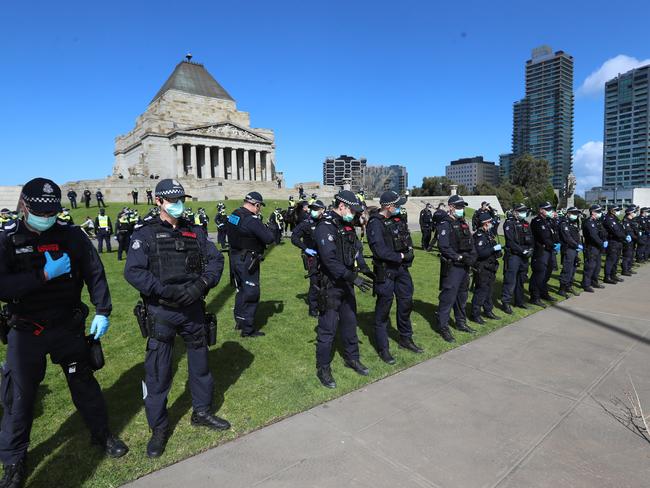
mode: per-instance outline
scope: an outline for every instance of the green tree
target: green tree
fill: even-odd
[[[497,187],[494,186],[488,183],[479,183],[476,187],[474,193],[476,195],[496,195],[497,193]]]
[[[586,200],[582,197],[578,195],[574,195],[574,205],[579,209],[583,209],[587,207],[587,205]]]
[[[515,204],[522,203],[527,203],[522,189],[514,185],[509,181],[504,181],[496,190],[496,194],[502,207],[504,210],[511,209]]]
[[[532,200],[539,200],[546,191],[548,186],[551,175],[551,171],[547,161],[542,159],[537,159],[530,155],[526,154],[517,159],[514,164],[510,176],[511,183],[524,189],[525,195]]]
[[[441,177],[435,176],[433,177],[424,177],[420,188],[416,188],[414,187],[411,193],[412,196],[434,196],[449,195],[451,190],[451,185],[455,184],[453,181],[446,177]],[[463,185],[458,185],[457,193],[467,195],[469,190]]]

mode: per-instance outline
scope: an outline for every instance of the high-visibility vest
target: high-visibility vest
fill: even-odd
[[[108,219],[109,219],[108,216],[104,215],[105,216],[99,215],[98,218],[99,228],[102,229],[107,229],[109,228]]]
[[[200,219],[200,214],[196,214],[194,217],[194,221],[195,225],[202,225],[201,218]]]

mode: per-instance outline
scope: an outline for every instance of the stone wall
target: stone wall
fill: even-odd
[[[0,208],[7,208],[12,211],[17,208],[18,201],[20,197],[22,186],[0,186]]]

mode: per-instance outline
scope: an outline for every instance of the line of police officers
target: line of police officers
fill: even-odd
[[[20,487],[25,478],[25,464],[37,387],[44,377],[47,355],[63,368],[75,404],[91,432],[91,439],[113,458],[126,454],[129,448],[109,430],[106,404],[92,372],[104,366],[98,340],[108,331],[111,301],[103,266],[95,249],[80,228],[56,218],[61,209],[61,189],[52,181],[37,177],[23,187],[19,207],[22,217],[9,224],[0,235],[0,300],[7,303],[0,339],[8,342],[7,359],[3,366],[0,399],[4,407],[0,436],[0,458],[5,468],[0,487]],[[597,288],[601,253],[606,252],[605,283],[618,283],[617,264],[622,254],[622,275],[632,274],[632,259],[647,260],[650,235],[648,209],[627,208],[623,223],[618,220],[620,209],[614,206],[603,219],[601,207],[594,205],[578,232],[578,209],[572,208],[559,220],[548,202],[540,205],[538,215],[528,224],[528,209],[518,204],[504,224],[505,248],[497,242],[492,212],[479,212],[474,235],[465,220],[466,201],[456,194],[449,199],[447,213],[438,213],[436,230],[441,261],[438,331],[446,341],[454,342],[449,326],[452,308],[455,329],[471,333],[465,311],[471,279],[474,290],[469,320],[482,324],[482,315],[496,320],[492,296],[500,256],[504,253],[503,311],[512,314],[511,305],[525,308],[524,289],[530,260],[532,274],[529,284],[531,304],[543,305],[542,300],[552,300],[547,284],[559,251],[562,255],[561,296],[571,291],[579,254],[585,253],[585,271],[582,285],[586,292]],[[214,382],[208,363],[208,347],[216,342],[216,318],[205,310],[205,295],[220,282],[225,258],[208,239],[205,227],[185,217],[185,191],[177,180],[164,179],[155,186],[156,209],[139,224],[130,238],[124,277],[142,296],[134,311],[143,336],[147,340],[143,392],[146,415],[152,434],[147,446],[147,456],[158,457],[163,453],[170,433],[166,405],[172,379],[172,351],[176,335],[180,335],[186,344],[193,425],[222,431],[231,425],[212,413]],[[395,299],[398,346],[416,354],[424,352],[413,340],[412,315],[414,286],[409,270],[414,260],[413,243],[401,208],[407,199],[389,190],[380,196],[380,207],[367,215],[367,232],[373,267],[367,265],[355,227],[365,206],[351,191],[339,191],[329,209],[314,197],[308,214],[295,230],[291,241],[303,251],[309,284],[308,302],[311,315],[317,315],[316,374],[321,383],[330,389],[337,386],[331,370],[334,339],[340,328],[345,365],[361,375],[370,374],[359,355],[355,288],[376,294],[373,341],[379,357],[388,364],[395,364],[388,342],[389,314]],[[250,192],[223,225],[228,238],[231,278],[237,290],[233,317],[242,337],[257,338],[265,334],[254,327],[260,295],[260,267],[266,247],[274,241],[274,233],[261,221],[260,210],[265,204],[259,192]],[[84,324],[90,311],[80,298],[85,283],[96,312],[87,337]]]

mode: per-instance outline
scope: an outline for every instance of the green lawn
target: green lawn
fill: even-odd
[[[109,404],[111,427],[130,446],[130,453],[119,460],[104,459],[97,449],[90,447],[88,434],[73,406],[60,368],[50,365],[38,399],[29,457],[30,487],[66,486],[113,487],[341,395],[432,357],[517,320],[531,312],[517,309],[511,317],[497,311],[503,318],[498,321],[488,321],[475,336],[454,331],[458,342],[454,345],[446,344],[433,329],[438,291],[439,261],[435,254],[417,251],[412,273],[415,285],[414,308],[412,316],[416,342],[426,350],[424,355],[415,355],[400,349],[393,343],[392,352],[397,360],[396,366],[385,365],[377,356],[371,344],[371,335],[374,301],[372,295],[357,293],[361,359],[371,370],[370,377],[362,377],[345,367],[338,351],[333,362],[333,372],[338,384],[337,390],[322,388],[315,375],[315,319],[308,316],[304,300],[307,286],[298,250],[285,239],[283,243],[270,251],[262,267],[262,298],[258,315],[258,324],[267,333],[266,337],[253,340],[240,338],[233,328],[234,289],[229,286],[227,268],[221,283],[208,296],[208,310],[218,314],[218,344],[210,350],[210,360],[216,383],[214,405],[222,416],[232,423],[232,430],[219,434],[190,426],[191,402],[187,386],[187,365],[182,341],[176,342],[175,379],[169,398],[169,413],[174,430],[163,458],[151,461],[144,454],[149,432],[143,408],[141,386],[145,345],[131,312],[138,295],[122,278],[123,262],[117,262],[115,253],[103,255],[113,300],[111,327],[103,342],[107,366],[96,374]],[[74,211],[75,222],[88,213],[84,207]],[[215,202],[204,204],[210,217],[214,216]],[[113,220],[119,204],[109,206],[109,214]],[[420,237],[416,233],[415,242],[419,245]],[[555,276],[551,286],[558,287]],[[498,293],[502,275],[499,271]],[[231,202],[230,210],[239,202]]]

